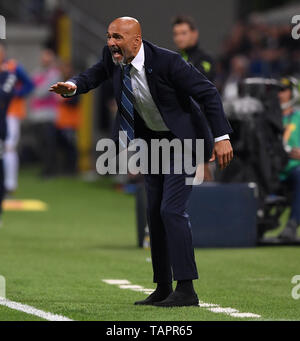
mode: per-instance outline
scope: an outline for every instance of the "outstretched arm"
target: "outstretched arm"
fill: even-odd
[[[72,77],[68,82],[59,82],[55,84],[50,87],[49,91],[55,92],[61,95],[74,95],[76,89],[76,94],[81,94],[86,93],[91,90],[99,86],[103,82],[110,77],[110,73],[109,69],[114,65],[111,59],[111,55],[106,45],[106,47],[103,50],[103,56],[101,60],[92,67],[76,76]]]

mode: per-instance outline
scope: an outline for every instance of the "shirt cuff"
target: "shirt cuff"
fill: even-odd
[[[75,95],[77,91],[77,89],[75,89],[72,93],[68,94],[63,94],[63,97],[71,97]],[[76,86],[76,84],[70,81],[68,81],[64,83],[69,84],[73,86]]]
[[[230,138],[228,134],[215,138],[215,143],[223,140],[230,140]]]

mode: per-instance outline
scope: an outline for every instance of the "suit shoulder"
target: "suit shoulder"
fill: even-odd
[[[181,55],[177,52],[170,50],[166,48],[161,47],[157,47],[158,50],[160,54],[161,54],[166,57],[170,57],[172,58],[180,56]]]
[[[171,58],[181,57],[179,53],[156,45],[147,41],[144,41],[144,44],[151,49],[154,54],[160,57]]]

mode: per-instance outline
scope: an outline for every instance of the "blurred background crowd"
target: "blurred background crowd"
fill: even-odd
[[[240,21],[235,24],[227,38],[224,41],[221,54],[217,62],[217,66],[216,83],[226,98],[236,95],[231,92],[230,83],[234,82],[246,77],[264,77],[268,78],[273,77],[277,78],[288,75],[300,76],[300,50],[299,41],[292,38],[291,31],[291,26],[289,22],[282,24],[269,24],[254,16],[250,16],[247,22]]]
[[[291,96],[286,102],[296,99],[290,104],[297,109],[300,71],[300,41],[292,38],[292,17],[300,12],[300,5],[294,1],[251,1],[227,0],[225,6],[216,0],[207,3],[188,1],[154,2],[141,9],[139,0],[126,3],[126,13],[122,9],[122,2],[117,0],[106,3],[90,0],[86,1],[26,0],[15,2],[0,0],[0,12],[7,20],[7,39],[1,42],[0,53],[0,63],[6,63],[17,75],[16,93],[7,113],[8,134],[5,145],[5,187],[8,196],[17,191],[18,166],[35,165],[40,167],[40,176],[46,178],[62,175],[73,176],[80,172],[89,177],[98,177],[95,170],[96,158],[95,144],[99,138],[110,136],[111,125],[117,110],[111,83],[107,82],[95,91],[80,98],[63,99],[49,92],[49,86],[60,80],[65,81],[76,72],[81,71],[97,61],[105,44],[106,26],[115,17],[126,15],[137,17],[141,22],[144,32],[144,38],[157,44],[177,51],[204,74],[215,84],[220,92],[233,124],[241,120],[232,115],[237,100],[250,94],[265,105],[270,96],[266,96],[269,86],[272,82],[283,91],[289,89]],[[118,188],[131,192],[139,179],[123,177],[116,179]],[[231,168],[231,176],[223,175],[223,181],[248,181],[253,179],[259,181],[254,175],[236,178],[235,168]],[[250,88],[242,88],[243,80],[253,78],[261,92],[255,96]],[[213,165],[206,165],[205,181],[219,179]],[[280,108],[272,101],[273,109]],[[276,96],[278,106],[282,99]],[[280,168],[270,167],[279,173]],[[242,101],[243,110],[248,106]],[[246,169],[246,163],[238,165]],[[268,188],[268,194],[273,190]],[[264,80],[270,80],[268,84]]]

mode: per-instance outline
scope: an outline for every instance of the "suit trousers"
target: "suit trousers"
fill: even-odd
[[[158,174],[146,174],[144,177],[147,199],[147,216],[149,229],[152,261],[153,271],[154,275],[153,280],[155,283],[160,282],[170,282],[173,280],[192,280],[198,278],[198,274],[194,254],[191,226],[187,210],[188,201],[192,190],[193,185],[186,185],[186,177],[194,177],[195,174],[188,175],[183,171],[181,175],[174,172],[174,152],[171,148],[170,159],[170,174],[163,174],[161,167]],[[159,139],[166,138],[170,140],[176,137],[170,132],[152,132],[146,140],[149,146],[150,140],[154,138]]]

